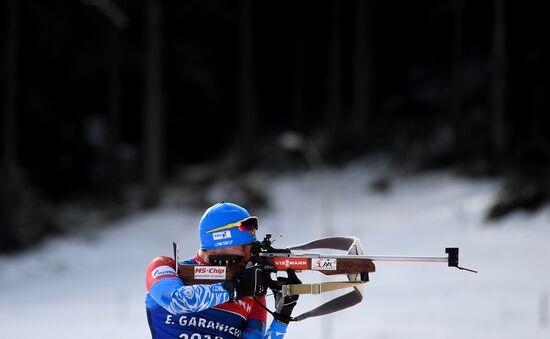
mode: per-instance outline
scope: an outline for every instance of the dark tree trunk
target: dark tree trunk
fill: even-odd
[[[340,1],[334,0],[332,3],[333,8],[332,15],[332,26],[330,42],[329,68],[328,85],[328,100],[325,123],[326,134],[330,144],[338,143],[341,132],[342,116],[342,90],[341,86],[342,81],[341,52],[341,35]]]
[[[7,9],[4,13],[7,25],[6,30],[6,34],[4,60],[4,102],[3,109],[4,113],[3,120],[3,154],[0,165],[0,249],[9,249],[13,244],[13,231],[14,223],[13,214],[15,197],[17,193],[16,181],[17,161],[17,140],[16,127],[18,86],[17,67],[19,36],[19,15],[18,0],[7,0],[6,5]]]
[[[253,13],[253,0],[243,0],[242,8],[241,29],[240,79],[240,105],[239,116],[240,144],[239,146],[242,159],[241,165],[245,166],[255,158],[257,150],[256,140],[257,136],[256,132],[257,124],[256,101],[254,86],[254,70]]]
[[[493,149],[497,158],[501,158],[505,152],[507,136],[506,115],[506,61],[506,43],[505,20],[505,4],[504,0],[494,0],[495,19],[493,37],[493,66],[492,93],[491,97],[492,101],[492,120],[491,133]]]
[[[533,50],[529,59],[530,63],[531,83],[531,91],[533,105],[530,123],[531,129],[531,142],[534,149],[540,150],[544,149],[549,150],[544,139],[544,131],[547,127],[541,122],[544,121],[544,111],[545,93],[542,86],[545,82],[545,73],[541,71],[546,63],[544,56],[543,48],[539,45],[532,45]],[[537,13],[541,10],[540,5],[531,7],[531,20],[533,41],[537,42],[542,41],[546,38],[545,29],[546,21]],[[544,155],[548,157],[550,152],[545,150]]]
[[[373,43],[374,35],[372,21],[374,17],[374,0],[356,0],[355,50],[353,64],[353,91],[351,115],[349,121],[349,130],[354,143],[358,145],[363,145],[366,141],[369,135],[369,121],[372,97],[373,69],[372,65],[373,59]]]
[[[118,198],[121,178],[118,161],[119,137],[118,125],[121,112],[121,75],[122,35],[121,31],[128,27],[129,20],[125,13],[119,8],[120,3],[125,4],[125,0],[111,1],[94,0],[86,3],[95,7],[111,22],[108,37],[108,51],[109,55],[108,59],[107,72],[108,76],[107,83],[107,117],[105,120],[105,140],[100,149],[100,161],[102,166],[102,170],[99,175],[98,182],[100,192],[112,198]]]
[[[451,112],[451,117],[453,132],[453,147],[455,152],[460,156],[467,146],[464,144],[465,138],[463,133],[466,128],[464,122],[464,87],[463,64],[464,52],[463,48],[464,44],[464,24],[463,20],[464,0],[454,0],[453,13],[453,36],[452,43],[451,82],[449,106],[449,112]]]
[[[295,29],[294,44],[295,55],[291,97],[291,106],[290,110],[291,114],[291,127],[295,130],[301,130],[304,128],[305,100],[304,67],[304,34],[303,23],[304,5],[302,0],[297,0],[295,4],[295,18],[294,25]]]
[[[163,162],[163,105],[162,82],[162,71],[163,67],[161,51],[162,47],[162,0],[148,0],[146,8],[146,18],[147,22],[146,33],[145,78],[144,147],[144,167],[145,187],[144,206],[151,207],[158,205],[162,188]]]
[[[119,192],[120,182],[121,178],[119,174],[118,158],[119,140],[119,134],[118,127],[121,110],[121,41],[122,43],[120,28],[113,26],[110,38],[110,47],[111,53],[109,61],[108,111],[109,115],[107,123],[107,134],[106,147],[104,147],[106,169],[105,191],[109,193],[111,197],[116,197]]]

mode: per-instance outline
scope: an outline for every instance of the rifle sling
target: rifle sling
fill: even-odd
[[[283,296],[287,296],[305,294],[309,294],[316,295],[322,293],[350,287],[356,287],[364,283],[363,281],[343,281],[339,282],[327,282],[308,284],[290,284],[282,286],[282,290]]]
[[[329,301],[311,310],[293,318],[294,321],[301,321],[308,318],[320,316],[333,313],[350,307],[355,305],[361,302],[363,298],[362,292],[359,290],[360,286],[355,286],[351,292],[347,293]]]

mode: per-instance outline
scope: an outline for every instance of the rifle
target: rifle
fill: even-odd
[[[352,306],[362,301],[363,297],[362,285],[369,281],[369,273],[375,272],[375,266],[374,261],[391,262],[439,262],[446,263],[451,267],[476,273],[476,271],[459,266],[459,249],[454,247],[446,248],[446,256],[437,257],[415,256],[382,256],[364,255],[360,240],[356,237],[331,237],[315,240],[307,243],[280,249],[272,248],[271,234],[266,234],[265,239],[252,243],[251,258],[246,265],[263,265],[265,271],[268,276],[272,273],[292,269],[298,272],[306,270],[316,271],[326,275],[347,275],[348,281],[335,281],[307,284],[286,284],[269,279],[271,288],[281,289],[284,296],[304,294],[318,294],[345,288],[352,288],[352,291],[329,301],[314,309],[297,316],[292,320],[299,321],[308,318],[332,313]],[[243,266],[242,257],[233,255],[209,255],[209,265],[179,264],[178,245],[174,243],[174,254],[176,261],[178,276],[186,285],[219,283],[226,280],[230,280],[237,276]],[[315,249],[322,249],[345,250],[347,254],[296,253],[292,251],[306,251]]]

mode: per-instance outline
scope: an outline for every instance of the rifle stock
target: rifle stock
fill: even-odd
[[[361,274],[364,282],[369,272],[375,272],[375,266],[372,260],[364,258],[354,258],[351,256],[348,258],[315,257],[313,258],[301,256],[285,256],[283,257],[261,257],[262,264],[266,265],[266,271],[270,272],[285,271],[290,268],[298,272],[307,270],[316,271],[328,275],[351,274]],[[241,263],[226,265],[206,265],[180,264],[178,274],[180,278],[186,285],[201,284],[211,284],[233,279],[239,273],[243,266]],[[257,261],[257,258],[253,258],[252,261]]]

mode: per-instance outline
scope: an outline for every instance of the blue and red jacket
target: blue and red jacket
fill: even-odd
[[[283,338],[286,331],[287,325],[274,320],[266,334],[266,324],[267,312],[251,296],[229,303],[229,294],[220,283],[209,285],[204,284],[186,286],[177,275],[175,269],[175,259],[164,256],[153,258],[147,267],[146,280],[146,286],[147,292],[145,301],[149,326],[153,339],[166,339],[173,338],[196,339],[257,338]],[[181,264],[194,264],[203,265],[207,264],[197,255],[192,258],[181,262]],[[265,304],[265,297],[257,298]]]

